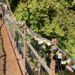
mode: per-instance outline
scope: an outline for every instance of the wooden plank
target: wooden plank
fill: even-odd
[[[11,42],[8,35],[8,30],[7,32],[6,28],[4,24],[1,30],[2,35],[3,39],[3,43],[6,54],[7,58],[6,56],[6,75],[22,75],[18,64],[16,58],[13,48],[11,44]]]

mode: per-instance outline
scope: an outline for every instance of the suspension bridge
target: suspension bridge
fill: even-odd
[[[35,73],[34,74],[34,69],[31,64],[30,62],[32,58],[35,59],[38,65],[39,70],[41,65],[47,73],[46,75],[48,74],[49,75],[55,75],[50,73],[51,71],[49,67],[47,65],[44,59],[42,58],[41,57],[38,53],[37,50],[34,49],[32,45],[31,45],[29,40],[27,39],[27,35],[29,35],[33,38],[39,42],[39,44],[44,43],[48,45],[48,46],[51,45],[50,41],[40,36],[39,36],[32,31],[27,27],[25,19],[23,22],[20,22],[16,21],[16,19],[12,14],[11,17],[9,13],[5,14],[5,17],[3,14],[2,8],[0,7],[1,14],[0,17],[0,75],[44,75],[39,73],[41,72],[39,71]],[[22,31],[21,29],[22,27]]]

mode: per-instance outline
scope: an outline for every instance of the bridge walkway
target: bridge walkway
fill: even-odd
[[[6,28],[5,24],[1,24],[4,22],[0,21],[0,75],[22,75],[22,72],[21,74],[20,68],[17,61],[14,50],[11,43],[8,33],[7,29]]]

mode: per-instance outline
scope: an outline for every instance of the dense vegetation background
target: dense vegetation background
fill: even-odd
[[[26,17],[27,23],[28,26],[35,32],[48,39],[50,39],[52,35],[56,35],[57,38],[59,42],[60,47],[64,50],[70,55],[73,57],[75,57],[74,53],[75,55],[75,0],[9,0],[11,8],[13,12],[17,19],[18,20],[24,20],[24,17]]]

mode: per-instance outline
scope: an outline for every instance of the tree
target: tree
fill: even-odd
[[[21,1],[19,1],[18,5],[15,9],[14,15],[15,15],[18,20],[23,20],[24,18],[25,17],[26,17],[27,23],[28,26],[35,32],[41,35],[46,38],[50,39],[52,35],[56,35],[56,37],[57,37],[60,44],[60,46],[63,50],[64,48],[66,52],[67,50],[70,55],[72,54],[70,53],[74,53],[75,45],[75,20],[74,22],[75,18],[75,4],[74,0],[26,0],[25,2]]]

